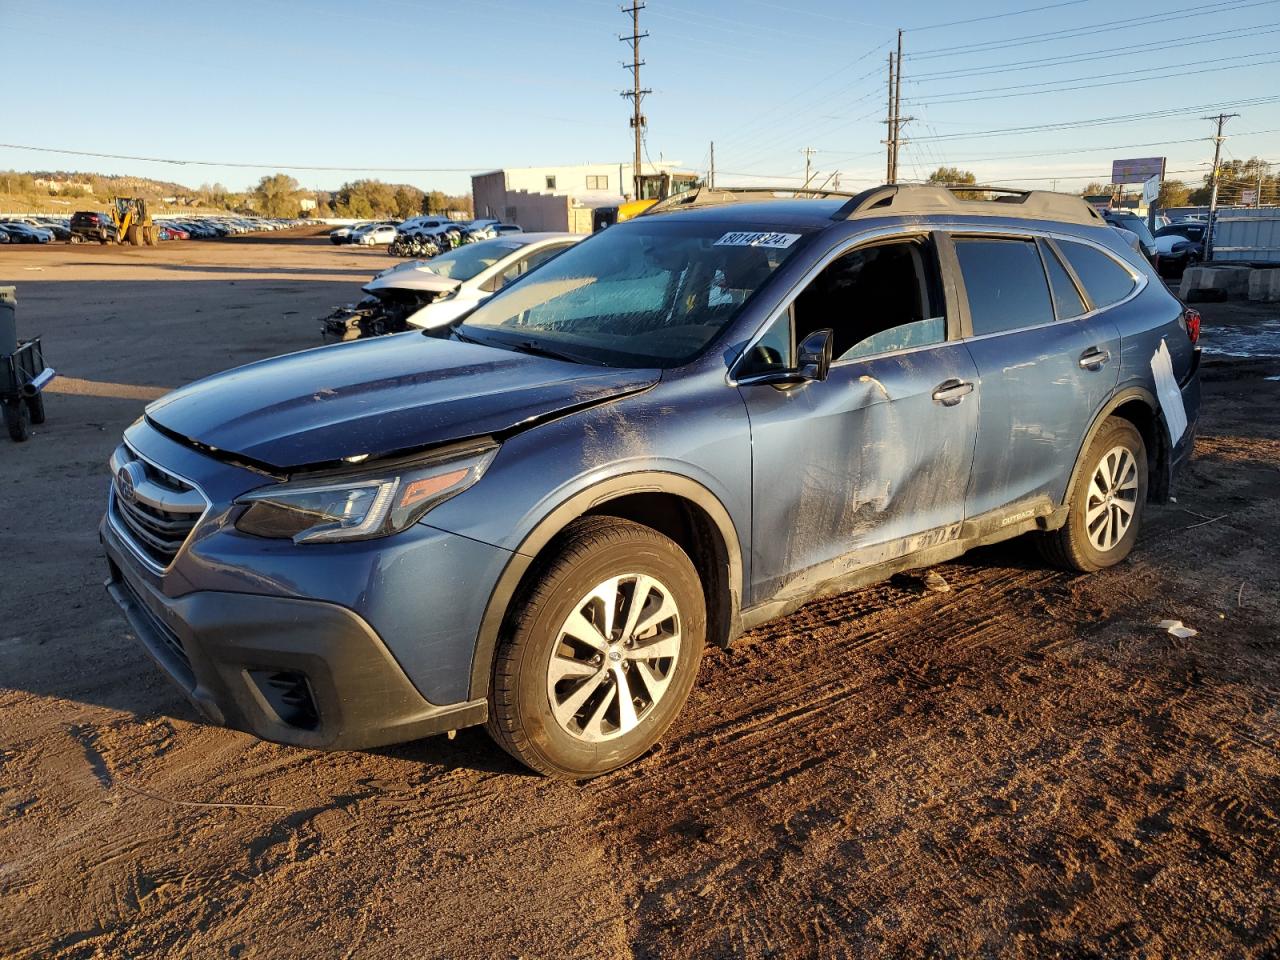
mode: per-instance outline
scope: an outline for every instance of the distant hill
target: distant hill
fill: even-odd
[[[178,195],[191,195],[197,192],[195,188],[179,183],[129,175],[107,175],[77,171],[31,171],[28,175],[36,179],[67,183],[87,183],[92,185],[94,196],[105,196],[126,195],[153,198]]]

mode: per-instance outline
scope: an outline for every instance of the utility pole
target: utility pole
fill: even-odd
[[[887,137],[887,184],[897,184],[899,174],[899,147],[906,142],[901,136],[901,127],[914,117],[902,117],[900,97],[901,91],[903,30],[898,29],[897,52],[889,54],[889,63]]]
[[[894,168],[894,154],[893,145],[896,125],[894,115],[894,87],[895,69],[894,54],[891,50],[888,56],[888,96],[885,143],[887,148],[886,165],[886,183],[893,183],[895,179]]]
[[[1240,116],[1237,114],[1220,114],[1216,116],[1204,117],[1202,119],[1216,122],[1215,149],[1211,177],[1211,187],[1210,206],[1203,259],[1207,262],[1212,259],[1213,237],[1218,200],[1220,155],[1222,142],[1226,139],[1222,131],[1226,120]]]
[[[633,199],[640,199],[640,191],[642,164],[643,135],[647,122],[641,108],[643,97],[653,91],[646,89],[640,87],[640,69],[644,64],[639,55],[640,41],[649,34],[640,32],[639,23],[639,12],[646,7],[644,3],[633,0],[631,7],[621,7],[622,12],[632,14],[632,34],[627,37],[619,37],[620,42],[629,42],[632,47],[632,64],[623,64],[624,68],[632,71],[633,86],[631,90],[623,91],[621,97],[633,99],[633,114],[631,121],[634,137]]]
[[[893,183],[898,182],[899,168],[899,148],[901,141],[901,127],[904,122],[901,117],[900,103],[901,81],[903,69],[903,55],[902,51],[903,29],[898,29],[897,34],[897,44],[896,67],[894,83],[894,99],[893,114],[894,118],[893,147]]]
[[[808,187],[811,177],[811,157],[816,152],[815,148],[810,147],[806,147],[801,150],[805,157],[805,172],[804,187]]]
[[[710,141],[710,162],[707,187],[714,190],[715,182],[715,160],[714,141]]]
[[[1257,177],[1257,181],[1255,197],[1255,208],[1261,208],[1262,191],[1264,178],[1264,171],[1269,165],[1264,164],[1259,166]]]

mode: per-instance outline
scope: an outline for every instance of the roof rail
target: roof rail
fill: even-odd
[[[1087,225],[1104,225],[1105,221],[1097,211],[1080,197],[1047,191],[1034,190],[1030,191],[971,184],[912,184],[881,186],[864,191],[851,199],[832,215],[833,221],[868,216],[906,216],[944,213],[1063,221]],[[991,198],[969,199],[961,194],[997,194]]]
[[[692,190],[673,195],[657,202],[644,211],[641,216],[673,211],[678,209],[744,201],[764,201],[788,198],[816,198],[839,197],[855,198],[863,195],[851,192],[819,188],[784,186],[721,187],[711,188],[704,185]]]

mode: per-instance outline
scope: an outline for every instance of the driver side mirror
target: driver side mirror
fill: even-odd
[[[814,331],[805,337],[797,346],[797,364],[795,373],[801,379],[811,381],[823,381],[827,378],[832,359],[833,343],[833,330],[828,328]]]

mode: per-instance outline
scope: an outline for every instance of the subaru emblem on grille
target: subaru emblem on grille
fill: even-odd
[[[121,499],[128,503],[137,503],[136,486],[145,479],[144,470],[139,462],[133,461],[120,467],[116,475],[116,486],[117,492]]]

